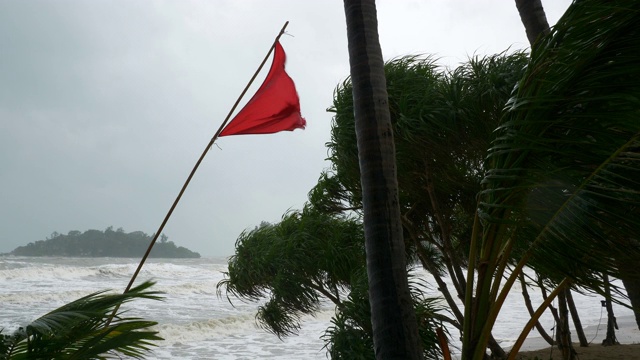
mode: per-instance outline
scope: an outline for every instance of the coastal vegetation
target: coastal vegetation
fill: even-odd
[[[462,343],[461,358],[467,360],[488,358],[515,359],[524,338],[556,298],[558,336],[549,340],[560,348],[563,359],[575,359],[567,327],[571,290],[604,295],[609,310],[611,301],[638,303],[637,293],[613,286],[608,278],[621,278],[628,289],[638,289],[640,248],[638,241],[640,194],[640,3],[632,0],[576,0],[554,28],[531,33],[532,52],[473,58],[455,70],[441,69],[429,58],[410,57],[393,60],[382,67],[374,1],[345,1],[353,75],[337,88],[331,110],[335,114],[329,146],[330,167],[309,194],[309,202],[301,211],[290,211],[276,224],[265,223],[240,235],[225,278],[218,285],[218,289],[246,300],[265,300],[256,317],[263,327],[281,337],[297,333],[302,315],[315,313],[326,301],[335,304],[335,314],[324,336],[330,356],[336,359],[451,359],[445,324],[452,326]],[[109,312],[133,298],[157,298],[146,283],[122,295],[93,294],[60,308],[10,335],[2,335],[1,352],[17,358],[91,358],[110,351],[139,358],[159,336],[146,328],[156,323],[117,317],[112,324]],[[103,232],[93,230],[60,234],[15,250],[14,255],[115,256],[113,251],[139,256],[129,237],[150,240],[145,233],[108,229]],[[524,287],[535,280],[544,293],[544,300],[532,314],[509,354],[503,351],[491,333],[505,300],[518,280]],[[425,283],[412,272],[417,265],[433,275],[444,301],[439,303],[424,295]],[[178,248],[164,236],[158,244]],[[98,246],[106,237],[112,241],[108,249]],[[452,280],[453,289],[446,289],[445,276]],[[535,278],[524,272],[525,266],[535,271]],[[464,300],[463,308],[456,305],[455,297]],[[616,344],[615,337],[607,336],[608,345]]]
[[[54,232],[44,240],[39,240],[14,249],[10,254],[17,256],[54,256],[77,257],[125,257],[140,258],[146,252],[152,237],[141,231],[125,232],[121,227],[114,231],[112,226],[103,231],[97,230],[89,230],[82,232],[76,230],[70,231],[66,235]],[[199,258],[200,254],[184,247],[178,246],[165,235],[161,234],[160,241],[155,244],[149,256],[157,258]]]
[[[160,300],[160,293],[150,290],[153,282],[145,282],[123,294],[109,294],[99,292],[88,295],[69,303],[42,316],[10,334],[6,333],[4,328],[0,328],[0,359],[12,360],[25,359],[71,359],[142,358],[163,338],[158,337],[158,332],[150,329],[158,323],[124,315],[124,311],[113,314],[114,309],[133,300],[143,299]]]
[[[559,309],[552,309],[558,322],[558,337],[550,341],[558,346],[567,360],[575,357],[567,327],[572,290],[597,294],[614,301],[637,305],[638,268],[633,266],[640,256],[636,233],[640,225],[635,214],[640,203],[640,139],[640,65],[640,6],[634,1],[585,0],[573,3],[557,25],[532,36],[532,54],[504,54],[475,59],[453,71],[440,70],[430,59],[404,58],[392,61],[385,66],[387,96],[371,83],[360,85],[350,78],[335,91],[331,142],[327,143],[332,164],[309,195],[309,209],[328,215],[325,226],[315,224],[315,229],[334,226],[329,219],[341,218],[362,223],[365,246],[341,248],[341,256],[317,250],[313,236],[322,236],[326,242],[354,240],[319,231],[277,231],[273,241],[262,243],[255,239],[290,222],[287,214],[279,224],[239,236],[226,279],[219,284],[239,296],[250,299],[269,298],[288,278],[287,268],[267,268],[254,274],[247,259],[261,258],[272,252],[280,255],[279,264],[302,263],[301,274],[317,274],[315,283],[288,297],[275,292],[277,322],[270,322],[268,311],[259,314],[258,319],[280,336],[296,331],[300,314],[317,310],[316,297],[358,300],[369,313],[357,319],[346,312],[354,302],[337,301],[333,325],[345,326],[346,333],[328,329],[326,338],[329,351],[335,358],[387,358],[387,351],[400,353],[399,358],[447,358],[448,344],[436,335],[441,352],[433,350],[433,337],[420,337],[420,345],[409,345],[410,340],[388,341],[412,329],[410,322],[377,334],[375,322],[387,316],[389,311],[376,307],[395,296],[402,300],[400,284],[386,285],[386,293],[370,289],[396,250],[401,249],[407,266],[402,269],[412,283],[411,266],[418,263],[433,275],[453,317],[443,317],[434,306],[423,313],[416,312],[416,287],[409,284],[411,299],[400,303],[413,309],[415,319],[431,327],[433,335],[444,321],[458,329],[462,342],[462,359],[484,359],[488,348],[494,358],[515,358],[520,346],[541,315],[557,297]],[[490,334],[505,299],[518,280],[525,287],[533,281],[542,287],[544,302],[531,311],[531,318],[510,353],[505,353]],[[379,193],[368,193],[365,188],[366,177],[374,173],[397,179],[397,191],[390,185],[380,185],[381,190],[397,194],[402,232],[400,247],[390,229],[384,225],[395,220],[367,218],[367,207]],[[388,107],[391,126],[378,128],[378,134],[390,134],[395,158],[386,164],[398,173],[366,170],[361,166],[389,149],[362,152],[362,121],[378,122],[379,103]],[[368,281],[334,282],[343,254],[350,251],[349,259],[364,259],[359,273],[367,273]],[[386,253],[368,240],[367,228],[387,233]],[[345,1],[345,11],[369,15],[361,26],[375,26],[375,10],[347,6],[352,1]],[[380,95],[380,100],[359,109],[356,103],[362,93]],[[625,299],[624,290],[610,285],[609,277],[623,279],[629,298]],[[343,341],[349,335],[373,339],[367,342]],[[523,272],[525,266],[534,270],[537,276],[529,279]],[[450,277],[455,289],[447,289],[443,277]],[[463,309],[455,305],[455,297],[465,300]],[[308,238],[309,248],[295,243]],[[387,211],[393,207],[379,204],[376,208]],[[397,319],[403,319],[401,308],[395,310]],[[365,56],[358,63],[371,65]],[[297,251],[281,251],[288,245]],[[279,333],[272,323],[287,331]],[[350,56],[358,52],[350,46]],[[540,18],[540,5],[534,17]],[[369,114],[358,121],[358,114]]]
[[[409,282],[411,299],[418,322],[425,358],[442,359],[435,329],[446,323],[461,331],[464,312],[453,299],[463,297],[465,286],[466,259],[476,203],[475,196],[481,189],[483,157],[493,137],[492,132],[505,110],[501,105],[508,101],[513,86],[524,73],[527,60],[526,53],[517,53],[473,58],[452,71],[439,66],[433,58],[405,57],[389,61],[385,66],[392,125],[394,130],[400,200],[406,263],[411,267],[421,266],[432,274],[446,301],[447,311],[423,294],[427,285],[412,275]],[[327,145],[332,166],[320,178],[317,185],[310,191],[308,204],[302,211],[286,213],[277,224],[264,223],[252,231],[243,233],[237,240],[235,255],[229,259],[228,277],[217,285],[231,294],[249,300],[270,299],[258,312],[257,318],[266,329],[282,337],[295,333],[299,327],[299,316],[316,312],[322,298],[336,304],[336,314],[324,338],[333,359],[350,359],[356,354],[368,359],[373,358],[373,338],[366,272],[365,245],[362,215],[362,196],[351,82],[348,78],[336,88],[333,105],[329,109],[334,115],[331,140]],[[447,288],[445,277],[452,280],[454,289]]]
[[[280,337],[296,334],[300,327],[300,316],[312,315],[328,301],[336,306],[336,313],[324,337],[331,359],[367,359],[373,357],[373,341],[370,320],[371,313],[367,291],[367,277],[365,269],[365,247],[362,223],[358,217],[345,214],[330,214],[317,210],[309,204],[301,211],[293,211],[285,214],[280,222],[275,224],[265,223],[251,231],[244,232],[238,239],[236,253],[229,261],[228,277],[218,284],[219,293],[224,290],[229,300],[236,298],[256,301],[262,299],[268,299],[259,309],[256,318],[262,327]],[[425,296],[426,285],[415,277],[409,282],[414,312],[420,320],[420,335],[424,346],[425,356],[433,358],[440,356],[435,329],[447,316],[433,316],[438,308],[434,303],[435,299]]]

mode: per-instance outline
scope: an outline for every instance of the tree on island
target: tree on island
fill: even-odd
[[[58,256],[81,257],[141,257],[146,250],[152,238],[145,233],[140,231],[126,233],[121,227],[114,231],[112,225],[104,231],[94,230],[88,230],[83,233],[76,230],[69,231],[66,236],[55,232],[45,240],[40,240],[15,249],[10,254],[18,256]],[[156,244],[150,253],[150,257],[161,258],[200,258],[199,254],[181,246],[178,246],[163,233],[160,242]]]

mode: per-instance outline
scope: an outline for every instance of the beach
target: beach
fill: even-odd
[[[636,360],[640,359],[640,344],[623,344],[611,346],[604,346],[596,344],[593,344],[588,347],[579,347],[579,344],[575,344],[576,348],[577,358],[580,360],[593,360],[612,359]],[[560,350],[547,348],[547,349],[521,353],[517,359],[522,360],[533,360],[537,358],[539,360],[559,360],[563,358]]]
[[[593,340],[588,347],[581,347],[576,341],[575,331],[572,331],[573,346],[577,354],[577,359],[584,360],[619,359],[632,360],[640,360],[640,332],[633,316],[624,316],[617,318],[618,328],[616,332],[616,336],[620,344],[612,346],[604,346],[600,344],[606,335],[606,317],[600,326],[589,326],[584,328],[585,334],[588,340]],[[562,353],[556,348],[550,348],[548,344],[540,337],[534,333],[524,342],[523,349],[518,355],[518,359],[525,360],[555,360],[562,359]]]

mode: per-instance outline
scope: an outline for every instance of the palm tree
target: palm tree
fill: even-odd
[[[422,355],[416,317],[411,301],[405,263],[405,252],[400,211],[395,159],[395,152],[384,71],[384,65],[378,37],[375,0],[344,0],[356,124],[356,130],[361,176],[370,306],[375,354],[378,359],[420,359]]]
[[[516,0],[516,6],[520,15],[521,20],[525,28],[530,45],[533,48],[537,39],[542,36],[548,34],[550,30],[542,4],[540,0]],[[577,310],[573,301],[570,289],[566,289],[565,294],[560,293],[557,301],[561,302],[560,307],[563,307],[565,300],[568,307],[575,326],[576,333],[580,342],[580,346],[586,347],[588,344],[578,314]],[[564,337],[557,345],[564,343],[569,345],[563,347],[563,352],[573,358],[575,352],[572,348],[571,334],[567,326],[567,331],[558,331],[558,335]],[[536,329],[540,332],[542,336],[548,336],[542,328],[539,323],[536,323]],[[527,302],[527,307],[531,314],[533,313],[531,304]],[[548,342],[553,345],[554,341],[549,338]],[[525,302],[531,301],[526,296]],[[527,291],[523,287],[523,295]],[[560,325],[560,319],[555,319]],[[521,283],[526,286],[524,282]],[[563,328],[559,326],[560,330]]]
[[[454,298],[464,298],[468,242],[476,206],[475,196],[479,190],[483,172],[482,161],[514,85],[522,77],[528,57],[523,53],[515,53],[473,58],[451,72],[439,67],[432,58],[409,56],[388,61],[385,67],[394,137],[402,219],[406,251],[414,262],[418,261],[432,274],[457,321],[456,327],[462,328],[463,316]],[[351,82],[348,78],[335,90],[334,101],[330,111],[335,113],[329,147],[329,159],[332,163],[330,174],[324,174],[322,184],[311,192],[310,200],[320,208],[338,212],[361,209],[361,190]],[[496,356],[503,352],[497,342],[493,342],[492,351]],[[454,285],[447,287],[444,277],[448,277]]]
[[[163,340],[150,327],[157,325],[156,322],[130,317],[122,317],[120,312],[111,320],[111,314],[115,307],[127,302],[138,299],[160,299],[158,292],[148,291],[153,282],[146,282],[123,294],[107,294],[99,292],[88,295],[65,305],[35,320],[25,327],[21,327],[12,334],[0,334],[0,359],[103,359],[127,356],[135,358],[143,358],[156,341]]]
[[[605,294],[603,276],[638,276],[637,269],[625,269],[616,265],[621,261],[630,263],[640,258],[640,248],[634,239],[640,226],[637,214],[640,203],[640,34],[640,3],[632,0],[607,1],[601,0],[581,0],[573,3],[550,34],[533,48],[526,75],[520,82],[516,93],[508,104],[509,112],[499,128],[488,157],[488,170],[480,196],[470,251],[463,334],[463,359],[482,359],[488,337],[505,298],[526,264],[548,277],[554,284],[553,290],[523,331],[509,358],[514,358],[525,337],[541,312],[568,284]]]
[[[536,40],[541,36],[549,33],[549,25],[542,5],[541,0],[516,0],[516,6],[525,29],[530,45],[533,47]]]

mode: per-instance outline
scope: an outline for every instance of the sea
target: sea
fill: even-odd
[[[137,300],[122,306],[131,315],[159,322],[155,329],[163,339],[146,358],[153,359],[277,359],[300,360],[328,358],[323,337],[334,313],[334,307],[330,302],[322,303],[316,315],[303,317],[299,334],[281,339],[260,327],[255,318],[256,311],[262,302],[247,302],[217,291],[216,287],[227,269],[227,259],[223,257],[206,257],[197,259],[148,259],[138,277],[137,283],[147,280],[156,281],[153,289],[164,293],[164,301]],[[0,257],[0,329],[7,334],[57,307],[94,292],[109,289],[115,292],[123,292],[140,259],[116,258],[9,257]],[[529,317],[523,302],[520,288],[517,284],[510,294],[494,328],[494,336],[505,349],[512,345]],[[592,341],[600,343],[606,332],[606,313],[598,296],[573,293],[583,326],[596,331]],[[616,316],[632,324],[632,311],[620,305],[613,305]],[[551,315],[544,315],[540,322],[549,333],[553,333],[554,325]],[[453,350],[459,345],[459,333],[449,328]],[[539,291],[529,290],[532,300],[536,305],[542,301]],[[433,283],[429,274],[416,270],[418,276],[422,276],[427,284]],[[426,289],[434,296],[439,295],[435,287]],[[537,335],[535,331],[530,336],[534,341]],[[640,336],[636,328],[633,336]]]

